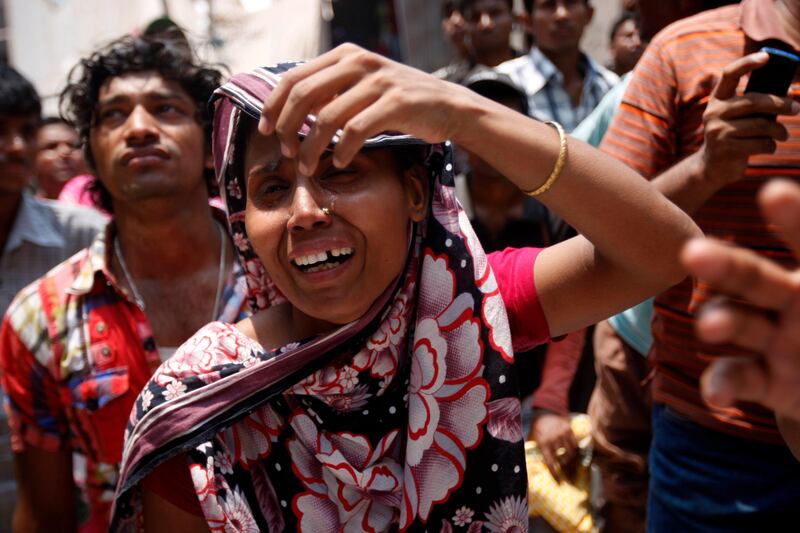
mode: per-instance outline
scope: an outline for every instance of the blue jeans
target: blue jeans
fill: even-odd
[[[765,444],[730,436],[694,423],[663,404],[653,404],[653,437],[649,457],[650,479],[647,515],[647,531],[651,533],[798,531],[800,514],[800,464],[785,446]]]

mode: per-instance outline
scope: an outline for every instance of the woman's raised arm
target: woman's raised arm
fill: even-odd
[[[339,129],[343,131],[334,151],[334,163],[340,166],[347,164],[369,137],[386,130],[400,131],[434,143],[449,139],[485,160],[523,190],[535,190],[545,182],[556,163],[560,148],[559,136],[554,129],[483,98],[465,88],[436,79],[417,70],[350,45],[344,45],[286,74],[265,104],[259,129],[263,134],[278,133],[284,156],[297,158],[300,171],[313,173],[320,156]],[[544,250],[535,266],[536,285],[552,335],[558,335],[595,322],[644,299],[681,280],[686,275],[677,258],[683,242],[701,233],[692,220],[633,170],[579,141],[568,139],[566,164],[551,188],[537,198],[572,225],[582,235]],[[296,133],[309,112],[318,115],[315,125],[302,144]]]

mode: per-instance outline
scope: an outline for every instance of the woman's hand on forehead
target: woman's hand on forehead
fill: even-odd
[[[443,142],[461,129],[459,105],[467,105],[475,98],[469,91],[351,44],[344,44],[310,62],[288,71],[264,103],[259,130],[264,135],[277,134],[284,157],[298,158],[299,170],[310,176],[315,170],[320,157],[339,129],[343,132],[333,152],[333,163],[340,168],[347,165],[368,139],[384,131],[397,131],[417,137],[431,143]],[[308,114],[317,114],[316,123],[302,143],[297,134]]]

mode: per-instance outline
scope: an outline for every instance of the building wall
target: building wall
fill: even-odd
[[[170,16],[185,29],[203,59],[227,64],[232,73],[260,65],[288,59],[308,59],[327,47],[326,26],[321,17],[323,0],[213,0],[214,23],[211,28],[217,38],[211,42],[209,34],[208,0],[138,0],[134,2],[125,0],[6,0],[9,40],[9,62],[33,81],[45,99],[45,112],[56,112],[56,96],[62,88],[70,68],[99,45],[125,34],[140,31],[152,20],[163,15],[166,4]]]

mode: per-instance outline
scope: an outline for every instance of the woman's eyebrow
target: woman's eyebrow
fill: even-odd
[[[278,158],[262,164],[258,164],[251,168],[249,174],[264,173],[269,173],[276,172],[280,166],[280,165],[283,160],[282,156]]]

